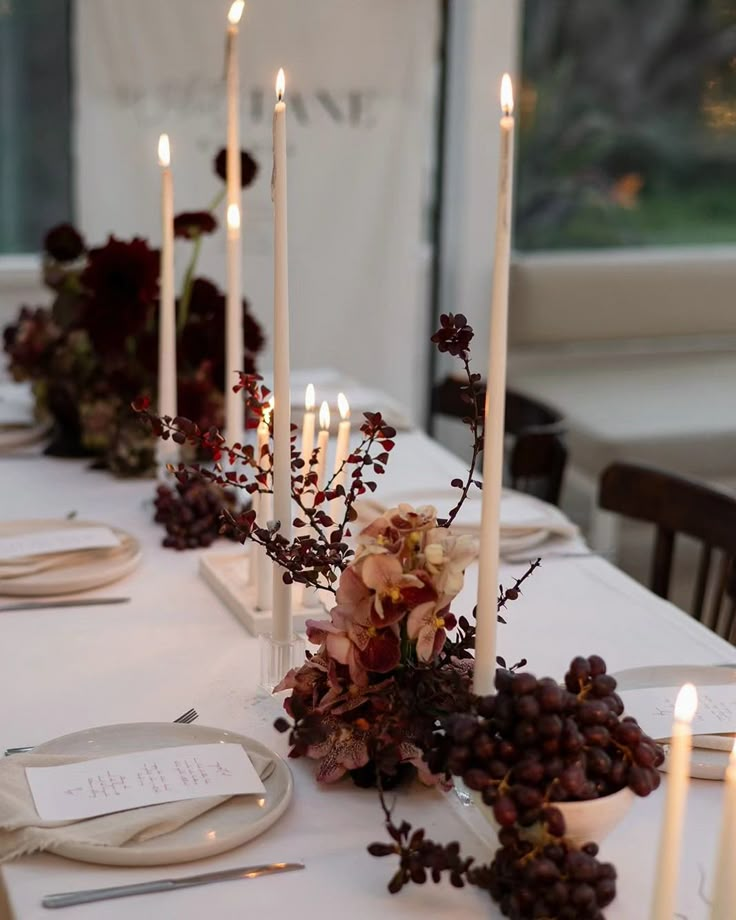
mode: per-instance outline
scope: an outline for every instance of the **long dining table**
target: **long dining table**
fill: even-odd
[[[117,526],[135,535],[144,549],[138,570],[98,594],[130,596],[127,605],[0,612],[0,748],[38,743],[88,727],[118,723],[168,721],[191,706],[198,710],[200,723],[247,734],[286,756],[288,740],[272,728],[281,702],[258,691],[259,645],[197,574],[200,550],[181,552],[161,548],[162,529],[152,522],[153,481],[117,480],[80,462],[30,455],[0,457],[0,519],[76,516]],[[500,912],[483,890],[453,888],[448,882],[408,887],[395,896],[386,891],[392,860],[371,858],[365,847],[373,841],[386,839],[376,792],[357,788],[347,779],[330,786],[316,785],[312,761],[289,760],[296,790],[288,810],[272,828],[238,849],[199,862],[147,868],[118,868],[77,862],[47,853],[20,858],[0,866],[0,919],[31,920],[48,916],[40,901],[45,894],[186,875],[242,865],[302,860],[306,870],[247,882],[239,881],[65,909],[67,919],[155,917],[159,920],[190,920],[252,917],[372,920],[379,917],[414,918],[501,917]],[[639,666],[673,664],[728,664],[736,661],[735,649],[677,608],[649,592],[603,558],[590,554],[545,556],[545,546],[528,554],[544,559],[499,628],[498,649],[509,661],[527,657],[529,671],[561,678],[575,654],[601,654],[612,672]],[[602,845],[601,854],[618,868],[618,896],[605,913],[610,920],[639,920],[648,916],[667,776],[659,792],[639,800]],[[689,920],[708,917],[707,895],[713,876],[723,791],[721,782],[693,780],[690,786],[677,912]],[[448,501],[448,482],[465,471],[463,462],[418,430],[398,433],[395,451],[376,495],[436,491],[439,503]],[[396,793],[396,814],[440,840],[455,840],[480,860],[493,856],[442,792],[415,785]],[[476,567],[470,568],[455,610],[469,615],[476,593]],[[527,565],[502,563],[501,580],[508,585]],[[246,552],[242,547],[218,542],[217,551]]]

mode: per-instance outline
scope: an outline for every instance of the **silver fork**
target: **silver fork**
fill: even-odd
[[[189,724],[193,722],[198,718],[198,714],[196,710],[191,708],[172,721],[175,723],[184,724]],[[35,748],[35,746],[28,746],[24,747],[15,747],[9,748],[4,751],[4,756],[10,756],[15,754],[32,752]]]

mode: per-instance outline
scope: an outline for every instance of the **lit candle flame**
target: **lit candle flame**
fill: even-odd
[[[328,430],[330,426],[330,412],[328,402],[323,401],[320,408],[319,417],[320,428],[323,430]]]
[[[239,230],[241,225],[240,210],[239,206],[235,203],[233,203],[227,206],[227,223],[228,229],[234,231]]]
[[[164,168],[170,166],[170,143],[168,134],[164,133],[160,135],[158,143],[158,155],[159,165]]]
[[[509,73],[504,73],[501,84],[501,93],[500,91],[501,106],[504,116],[509,116],[513,113],[514,107],[513,89],[511,79]]]
[[[285,91],[285,74],[283,68],[280,68],[277,75],[276,82],[276,90],[277,100],[281,101],[284,95]]]
[[[271,417],[273,410],[274,400],[272,396],[266,405],[262,409],[262,423],[266,425],[267,427],[270,426]]]
[[[316,400],[315,391],[314,385],[310,383],[307,386],[305,392],[305,411],[313,411],[315,407]]]
[[[697,709],[698,702],[697,691],[694,685],[690,683],[686,683],[680,690],[676,699],[674,711],[675,719],[680,722],[691,723]]]
[[[338,395],[337,401],[341,419],[345,420],[350,418],[350,410],[349,403],[344,393],[340,392]]]
[[[241,19],[244,10],[245,0],[233,0],[228,13],[228,20],[231,26],[237,26]]]

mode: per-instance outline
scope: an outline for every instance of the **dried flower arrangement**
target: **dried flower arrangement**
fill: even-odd
[[[470,367],[471,328],[461,314],[444,316],[432,342],[462,362],[474,450],[466,478],[453,480],[459,500],[444,519],[432,508],[403,505],[387,510],[359,533],[355,547],[350,540],[358,498],[374,488],[389,459],[395,433],[378,414],[366,413],[360,445],[345,460],[349,486],[335,485],[337,474],[319,491],[316,476],[317,453],[305,464],[292,441],[292,495],[299,510],[292,542],[279,535],[279,522],[257,523],[254,512],[223,511],[220,531],[242,542],[253,540],[284,570],[284,580],[323,588],[335,596],[329,619],[308,621],[307,637],[318,647],[301,666],[290,671],[277,689],[291,691],[276,729],[289,733],[291,756],[318,759],[317,780],[333,783],[348,773],[359,786],[377,786],[391,843],[372,843],[368,849],[373,856],[398,856],[399,864],[387,887],[394,894],[410,882],[438,881],[446,874],[458,888],[468,883],[486,889],[509,918],[598,919],[615,895],[615,868],[598,860],[595,841],[578,846],[568,838],[560,803],[593,800],[629,787],[638,796],[657,789],[662,751],[624,711],[615,683],[600,656],[574,658],[563,684],[522,671],[525,659],[509,666],[499,657],[495,695],[480,697],[472,693],[474,626],[465,616],[457,619],[450,609],[463,584],[465,568],[477,557],[475,539],[453,533],[450,525],[477,481],[476,466],[483,444],[483,421],[479,408],[480,377]],[[415,773],[426,783],[451,783],[453,775],[481,797],[500,827],[498,852],[487,866],[462,856],[457,843],[437,844],[404,822],[396,824],[385,791]],[[142,399],[134,405],[155,434],[211,452],[215,467],[179,467],[175,475],[183,483],[192,475],[249,493],[271,490],[271,465],[249,445],[227,445],[215,427],[205,430],[187,418],[159,418]],[[261,418],[269,393],[255,377],[243,376],[240,384],[253,417]],[[498,611],[519,598],[524,582],[540,566],[538,559],[510,586],[499,590]],[[336,497],[344,501],[343,519],[334,521],[324,508]],[[217,461],[227,458],[227,472]]]
[[[154,399],[157,385],[158,343],[159,252],[139,236],[127,241],[111,236],[103,246],[89,247],[75,227],[64,223],[50,230],[44,239],[43,278],[54,297],[50,307],[22,307],[16,322],[4,329],[4,347],[13,379],[32,381],[38,419],[54,421],[54,428],[47,454],[70,456],[90,456],[119,476],[149,474],[155,466],[154,444],[130,411],[130,401],[142,393]],[[225,297],[213,282],[195,273],[203,238],[218,228],[215,213],[224,196],[224,186],[206,211],[181,213],[175,217],[175,235],[194,244],[177,305],[178,406],[181,413],[207,427],[222,423],[224,395]],[[244,369],[255,372],[255,358],[264,342],[261,330],[244,300]],[[258,168],[244,150],[241,155],[243,186],[251,185]],[[225,178],[225,150],[215,158],[214,170],[221,179]]]

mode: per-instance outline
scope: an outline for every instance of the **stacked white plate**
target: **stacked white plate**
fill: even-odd
[[[141,560],[141,547],[134,537],[119,528],[109,527],[117,539],[117,545],[111,546],[13,557],[4,559],[0,555],[0,595],[21,596],[52,596],[82,592],[114,582],[133,571]],[[106,526],[95,522],[59,519],[0,522],[0,537],[17,537],[41,532]]]

